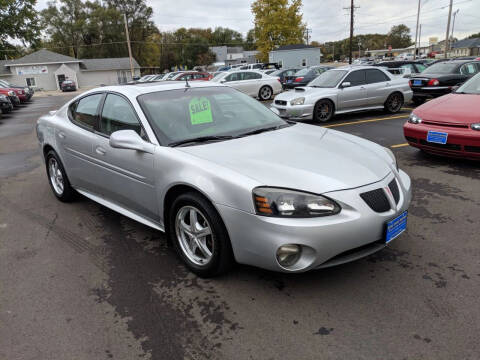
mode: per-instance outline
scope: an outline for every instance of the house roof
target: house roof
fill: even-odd
[[[456,42],[451,45],[451,48],[471,48],[480,47],[480,38],[473,38],[469,39],[464,39]]]
[[[281,46],[273,50],[274,51],[297,50],[302,49],[317,49],[317,47],[311,45],[299,44],[293,44],[291,45],[287,45]]]
[[[130,62],[128,57],[124,57],[122,58],[112,58],[90,59],[81,59],[81,65],[80,63],[81,70],[86,71],[116,70],[125,70],[130,69]],[[141,67],[140,66],[137,61],[133,58],[133,67],[137,69]]]
[[[45,49],[42,49],[37,51],[18,59],[16,59],[8,63],[6,66],[23,65],[38,65],[52,63],[77,62],[81,61],[72,57],[56,53]]]

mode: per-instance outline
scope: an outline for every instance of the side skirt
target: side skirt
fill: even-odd
[[[97,195],[92,194],[84,190],[76,189],[75,190],[84,196],[106,207],[123,215],[143,224],[150,227],[165,233],[164,227],[161,224],[154,222],[139,215],[124,208],[101,197]]]

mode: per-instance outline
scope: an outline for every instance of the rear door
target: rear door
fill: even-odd
[[[256,72],[245,72],[243,79],[243,83],[242,85],[243,91],[247,94],[251,96],[256,96],[259,94],[259,90],[263,83],[261,79],[262,79],[262,75]]]
[[[339,88],[337,109],[340,111],[353,109],[368,106],[368,95],[366,85],[366,75],[365,70],[357,70],[350,72],[341,83],[350,82],[350,87]]]
[[[109,138],[112,133],[119,130],[132,130],[138,133],[144,140],[149,141],[136,113],[129,100],[120,94],[108,93],[106,97],[101,111],[93,145],[93,155],[98,165],[98,169],[95,175],[96,180],[101,188],[102,195],[108,200],[154,221],[158,221],[158,203],[154,183],[154,155],[136,150],[114,148],[109,145]]]
[[[367,69],[366,72],[366,84],[368,100],[368,106],[380,106],[384,104],[387,98],[391,91],[390,86],[390,78],[385,74],[381,71],[377,69]]]
[[[62,154],[67,174],[72,185],[76,188],[83,189],[93,193],[99,194],[99,190],[95,181],[91,174],[95,174],[96,168],[92,154],[92,146],[96,137],[94,132],[98,119],[98,113],[104,94],[102,93],[86,95],[70,105],[68,111],[68,116],[71,122],[58,122],[56,129],[56,140]]]

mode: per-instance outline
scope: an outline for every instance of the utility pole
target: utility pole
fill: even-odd
[[[419,50],[418,50],[420,54],[420,50],[422,46],[421,45],[421,38],[422,28],[422,24],[419,25],[419,30],[418,45]]]
[[[126,14],[124,12],[124,19],[126,36],[128,49],[129,54],[130,66],[131,73],[132,79],[133,81],[134,75],[133,60],[132,56],[130,40],[129,35],[127,20]]]
[[[343,8],[350,11],[350,32],[349,51],[349,64],[352,64],[352,59],[353,43],[353,39],[354,19],[354,10],[359,7],[355,7],[354,4],[354,0],[351,0],[351,4],[349,8]]]
[[[335,42],[333,42],[333,60],[335,63]]]
[[[306,37],[306,42],[308,46],[309,44],[309,40],[310,36],[309,35],[312,31],[312,29],[307,28],[305,29]]]
[[[447,26],[445,44],[445,52],[444,57],[446,60],[447,56],[447,52],[449,49],[449,43],[450,25],[452,12],[453,0],[450,0],[449,8],[449,12]]]
[[[361,43],[359,39],[358,43],[358,47],[359,51],[358,56],[360,59],[361,55]]]
[[[415,43],[415,45],[413,57],[414,61],[416,59],[417,49],[417,43],[419,28],[419,18],[420,14],[421,0],[418,0],[417,21],[416,24]]]

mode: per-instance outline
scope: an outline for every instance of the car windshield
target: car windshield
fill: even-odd
[[[451,63],[441,62],[443,63],[438,63],[434,64],[427,68],[421,73],[423,74],[449,74],[453,73],[458,66],[459,65],[455,63]]]
[[[213,87],[202,88],[189,88],[149,93],[139,96],[138,100],[146,116],[161,144],[171,144],[191,139],[204,137],[221,136],[235,137],[251,131],[276,127],[288,126],[287,122],[283,120],[266,107],[254,99],[234,89],[226,87]]]
[[[321,74],[315,79],[311,81],[308,85],[309,86],[313,87],[332,88],[336,86],[337,86],[340,81],[347,73],[347,71],[343,70],[330,70]]]
[[[475,76],[466,82],[461,86],[457,89],[456,93],[467,94],[473,94],[480,95],[480,73]]]

